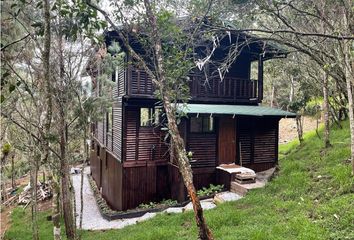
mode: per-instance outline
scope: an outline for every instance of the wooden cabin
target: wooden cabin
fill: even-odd
[[[223,80],[216,76],[210,77],[206,85],[204,75],[191,73],[189,84],[191,98],[184,110],[188,115],[181,120],[179,126],[180,132],[185,142],[186,150],[193,153],[191,163],[196,189],[207,187],[211,184],[223,184],[229,188],[229,184],[218,174],[216,167],[221,164],[235,163],[259,171],[274,167],[278,161],[278,132],[279,120],[284,117],[294,117],[296,114],[260,106],[263,98],[263,62],[273,58],[286,57],[286,52],[253,36],[237,33],[220,39],[220,46],[227,46],[236,41],[250,41],[247,47],[243,47],[240,54],[232,64]],[[114,83],[113,94],[114,102],[112,108],[108,109],[102,121],[97,122],[93,127],[93,135],[90,160],[92,176],[106,201],[114,210],[125,210],[137,207],[139,204],[166,199],[186,200],[187,195],[178,168],[171,157],[169,143],[165,141],[166,132],[160,127],[158,113],[164,110],[156,106],[157,100],[154,94],[154,86],[147,73],[130,64],[132,60],[127,53],[124,65],[118,66],[112,78]],[[114,40],[120,42],[116,32],[106,32],[106,42],[107,46]],[[252,77],[251,65],[256,65],[258,70],[254,80]],[[224,48],[215,50],[215,56],[223,54]],[[94,90],[98,95],[100,91],[98,86]]]

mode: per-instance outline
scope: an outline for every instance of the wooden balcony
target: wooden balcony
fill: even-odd
[[[206,80],[199,76],[192,76],[189,84],[191,93],[192,100],[206,100],[204,101],[213,100],[239,102],[243,102],[256,101],[258,96],[257,80],[253,80],[245,79],[230,77],[226,77],[222,80],[219,78],[214,78]]]
[[[225,102],[238,102],[242,103],[257,102],[259,101],[259,93],[260,89],[257,80],[244,79],[231,77],[225,77],[221,82],[220,78],[213,78],[206,80],[201,76],[190,76],[189,84],[192,101],[202,101]],[[151,79],[143,70],[134,69],[130,67],[128,71],[127,79],[126,83],[128,84],[127,89],[128,90],[127,94],[132,97],[154,98],[154,94],[155,88],[152,83]]]

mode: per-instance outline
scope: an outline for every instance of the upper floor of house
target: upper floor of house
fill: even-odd
[[[265,41],[255,36],[240,32],[230,32],[229,27],[225,34],[220,34],[212,41],[203,45],[198,45],[194,47],[194,56],[195,68],[190,72],[185,80],[185,84],[189,87],[189,102],[202,103],[251,104],[257,104],[263,101],[263,69],[265,61],[275,58],[286,58],[287,52],[275,45]],[[156,89],[151,78],[141,66],[125,51],[125,56],[124,60],[115,70],[112,76],[112,80],[116,85],[116,96],[137,99],[156,99]],[[110,31],[105,34],[106,47],[110,45],[114,42],[118,42],[124,51],[124,44],[115,31]],[[132,47],[139,52],[141,48],[135,39]]]

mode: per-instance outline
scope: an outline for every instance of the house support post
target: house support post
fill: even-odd
[[[258,64],[258,102],[262,102],[263,98],[263,61],[262,54],[259,55]]]

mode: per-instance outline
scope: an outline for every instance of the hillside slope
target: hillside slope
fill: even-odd
[[[250,193],[244,198],[238,201],[219,205],[216,209],[205,211],[206,218],[216,238],[225,240],[232,239],[254,239],[258,240],[281,239],[354,239],[354,179],[351,175],[350,163],[348,159],[350,153],[349,146],[349,140],[348,123],[343,123],[343,129],[334,128],[331,134],[331,142],[333,146],[324,151],[322,141],[313,133],[306,134],[304,146],[300,146],[294,141],[280,147],[280,170],[270,183],[263,189],[258,189]],[[180,214],[163,214],[145,222],[119,230],[114,230],[98,232],[87,231],[83,232],[83,239],[145,239],[155,240],[160,239],[197,239],[197,233],[192,212]],[[30,218],[29,210],[25,212],[18,208],[13,215],[13,225],[7,233],[5,239],[30,239],[30,224],[25,220]],[[41,214],[41,227],[40,231],[43,236],[50,236],[52,229],[45,221],[45,214]],[[21,228],[21,237],[17,234]]]

